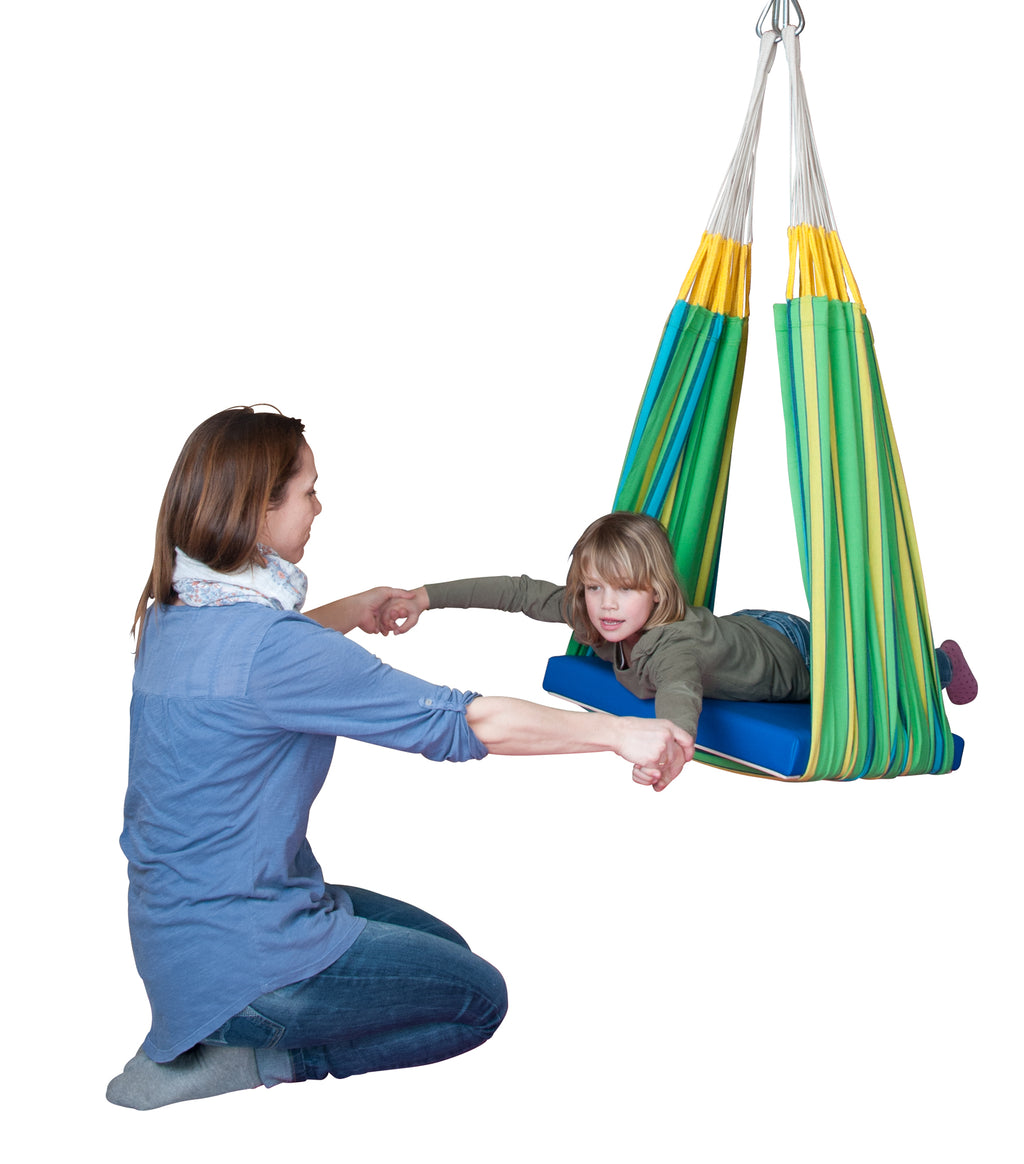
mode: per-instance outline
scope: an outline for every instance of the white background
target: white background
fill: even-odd
[[[27,1130],[35,1159],[65,1158],[91,1143],[108,1161],[249,1158],[490,1161],[1000,1161],[1020,1158],[1020,775],[1012,747],[1019,714],[1016,552],[1019,488],[1018,10],[1006,4],[806,2],[803,65],[818,141],[843,240],[867,302],[913,501],[936,635],[959,637],[981,678],[980,700],[949,715],[968,745],[961,771],[947,776],[791,787],[694,766],[660,797],[631,784],[628,765],[608,756],[441,766],[340,740],[331,779],[314,812],[312,842],[329,876],[409,898],[450,921],[507,976],[512,1010],[494,1041],[463,1059],[419,1070],[240,1094],[140,1115],[105,1104],[104,1085],[138,1046],[149,1018],[128,942],[119,836],[132,656],[128,628],[148,567],[156,508],[176,451],[198,421],[225,406],[269,400],[307,423],[325,508],[305,559],[313,604],[378,583],[410,585],[474,572],[561,577],[577,532],[609,504],[648,365],[738,136],[755,67],[757,0],[484,2],[32,2],[4,4],[0,51],[5,423],[6,1016],[7,1140]],[[758,179],[751,335],[718,605],[801,608],[770,308],[786,291],[788,110],[781,55],[770,81]],[[545,659],[564,648],[565,632],[496,613],[434,612],[406,639],[365,641],[386,660],[441,683],[538,699]]]

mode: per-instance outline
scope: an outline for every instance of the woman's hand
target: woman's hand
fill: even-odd
[[[381,628],[382,612],[392,603],[397,605],[406,604],[415,599],[416,592],[401,590],[389,587],[379,586],[355,595],[349,596],[304,613],[310,618],[326,627],[345,633],[357,627],[367,633],[388,633]]]
[[[377,618],[377,632],[385,635],[392,633],[398,635],[406,632],[416,625],[422,612],[429,608],[429,600],[425,586],[421,586],[414,591],[394,591],[395,598],[380,607]]]

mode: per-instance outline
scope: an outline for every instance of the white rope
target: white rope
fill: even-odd
[[[794,226],[803,223],[833,231],[836,227],[815,141],[800,65],[800,51],[795,26],[787,25],[782,31],[789,70],[791,105],[790,176],[790,224]]]
[[[775,57],[776,43],[771,36],[762,36],[754,86],[739,142],[717,197],[707,228],[709,234],[717,234],[746,244],[752,241],[752,214],[756,157],[767,78]]]

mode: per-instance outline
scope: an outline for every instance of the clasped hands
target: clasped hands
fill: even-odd
[[[304,613],[322,625],[345,634],[356,628],[370,634],[402,633],[412,627],[428,604],[425,589],[411,591],[383,586],[378,586],[363,592],[346,597]]]
[[[376,632],[385,635],[391,633],[396,635],[404,633],[416,625],[420,616],[430,605],[425,586],[412,591],[390,590],[390,599],[378,607]]]
[[[617,739],[613,751],[633,764],[632,779],[638,784],[663,791],[694,756],[694,738],[669,720],[633,717],[609,717],[616,722]],[[430,603],[424,586],[412,591],[380,586],[343,600],[334,606],[345,610],[344,617],[317,618],[322,622],[344,632],[356,627],[370,634],[402,634],[413,628]],[[321,612],[309,612],[314,618]],[[320,608],[324,613],[333,608]]]
[[[615,749],[618,755],[633,761],[632,780],[638,784],[651,787],[656,791],[663,791],[679,773],[687,762],[693,760],[695,741],[691,735],[667,719],[652,719],[633,717],[620,717],[618,721],[625,734],[623,743]]]

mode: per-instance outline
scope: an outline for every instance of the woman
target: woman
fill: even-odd
[[[129,921],[136,962],[150,998],[153,1024],[140,1050],[108,1087],[108,1100],[142,1110],[239,1089],[422,1064],[457,1055],[487,1040],[504,1017],[506,1001],[502,977],[448,926],[412,906],[362,890],[327,883],[305,837],[310,808],[328,772],[337,735],[444,759],[613,750],[632,763],[634,780],[662,790],[690,757],[679,732],[668,723],[571,712],[435,686],[392,669],[343,636],[355,626],[375,630],[382,605],[401,593],[381,587],[300,615],[307,580],[297,566],[321,506],[316,496],[316,466],[299,420],[246,407],[225,410],[201,424],[187,440],[171,475],[159,514],[153,567],[136,614],[138,647],[131,713],[131,745],[122,847],[129,861]]]

